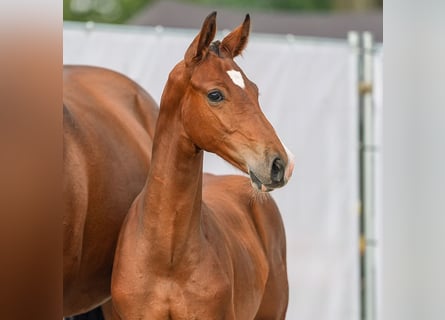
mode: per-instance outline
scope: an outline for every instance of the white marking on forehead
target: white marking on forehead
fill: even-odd
[[[242,74],[238,71],[234,70],[228,70],[227,73],[233,82],[244,90],[245,86]]]

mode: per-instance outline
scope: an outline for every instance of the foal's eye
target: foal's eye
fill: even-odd
[[[224,98],[223,94],[218,90],[211,90],[207,95],[209,101],[214,103],[217,102],[221,102]]]

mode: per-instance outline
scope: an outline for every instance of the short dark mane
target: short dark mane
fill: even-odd
[[[220,53],[220,46],[221,42],[219,40],[215,40],[217,41],[212,42],[209,47],[209,51],[212,52],[214,52],[218,57],[222,57]]]

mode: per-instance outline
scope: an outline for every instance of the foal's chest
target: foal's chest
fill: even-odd
[[[154,277],[151,285],[150,296],[147,296],[147,312],[156,318],[159,315],[167,315],[166,319],[170,319],[174,320],[181,319],[233,319],[233,310],[231,310],[232,300],[232,285],[228,275],[224,274],[217,261],[208,256],[199,265],[194,267],[190,272],[190,268],[179,268],[175,270],[167,277]],[[159,301],[157,306],[150,305],[150,301]],[[154,310],[158,315],[152,314]],[[152,319],[147,316],[146,319]]]

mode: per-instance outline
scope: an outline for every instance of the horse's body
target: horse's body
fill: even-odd
[[[116,252],[112,278],[112,298],[114,318],[123,320],[144,319],[178,320],[184,319],[284,319],[288,300],[284,228],[278,208],[269,194],[262,192],[283,186],[291,176],[293,165],[292,158],[259,108],[257,88],[243,73],[232,59],[244,49],[247,42],[250,22],[249,18],[222,41],[210,44],[215,34],[215,13],[206,19],[200,32],[187,51],[184,59],[171,72],[162,96],[160,111],[153,143],[153,158],[145,186],[134,202],[122,227]],[[243,171],[250,174],[251,180],[246,177],[236,176],[202,176],[203,150],[216,153]]]
[[[287,308],[288,296],[285,232],[279,210],[272,198],[267,194],[257,194],[252,188],[250,180],[246,177],[238,176],[217,176],[205,175],[203,182],[203,201],[204,207],[203,216],[205,227],[209,241],[215,241],[213,248],[224,249],[218,254],[219,260],[226,263],[224,270],[233,270],[230,275],[233,276],[235,287],[233,301],[234,310],[242,310],[243,314],[235,311],[236,319],[250,319],[252,314],[256,314],[258,319],[283,319]],[[260,307],[256,304],[261,301]],[[234,247],[224,248],[228,245]],[[239,258],[240,254],[244,258]]]
[[[64,315],[67,316],[87,311],[109,299],[111,274],[115,247],[122,222],[132,202],[144,185],[149,167],[151,156],[152,141],[158,110],[156,103],[145,91],[129,79],[117,73],[99,68],[66,66],[64,70],[63,112],[64,126],[64,197],[65,209],[63,221],[63,271]]]

